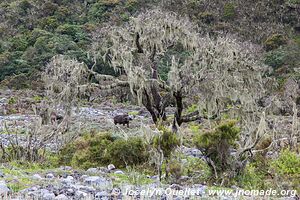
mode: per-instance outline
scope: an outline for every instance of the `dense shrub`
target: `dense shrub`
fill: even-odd
[[[268,38],[267,39],[264,43],[266,50],[268,51],[276,49],[285,44],[286,44],[286,37],[285,39],[284,35],[280,34],[276,34],[272,35]]]
[[[56,29],[56,32],[60,34],[64,34],[68,35],[72,37],[73,41],[78,42],[82,40],[88,39],[85,33],[83,31],[81,26],[68,24],[65,24],[60,26]]]
[[[67,164],[78,167],[85,168],[93,167],[97,167],[105,165],[112,163],[117,167],[122,168],[128,166],[138,165],[143,163],[147,161],[148,157],[146,146],[141,138],[137,137],[131,137],[126,140],[122,138],[118,138],[114,137],[110,134],[106,133],[100,133],[95,135],[87,134],[78,138],[74,142],[67,145],[61,150],[60,155],[60,163],[67,165]]]
[[[236,14],[235,5],[232,3],[227,3],[224,5],[224,9],[223,14],[224,19],[229,20],[234,19],[234,18]]]
[[[146,146],[141,137],[132,137],[127,140],[123,139],[119,139],[113,142],[107,149],[107,155],[111,159],[109,159],[111,163],[112,163],[118,167],[126,167],[127,165],[131,166],[141,164],[147,161],[148,157]]]
[[[153,138],[153,146],[157,149],[162,150],[163,154],[165,158],[169,158],[174,150],[174,149],[178,147],[180,143],[178,136],[176,134],[169,130],[165,127],[159,127],[160,131],[162,131],[162,134],[157,136]]]
[[[222,123],[217,127],[213,131],[199,134],[194,137],[194,141],[195,145],[205,153],[205,155],[209,157],[214,163],[218,172],[222,172],[230,169],[231,164],[230,161],[230,147],[234,147],[235,143],[239,138],[239,129],[235,126],[236,122],[234,121],[227,121]]]
[[[294,152],[292,152],[286,149],[282,151],[278,159],[273,161],[271,164],[272,168],[278,173],[281,175],[299,175],[300,173],[300,156],[298,155]]]
[[[281,49],[276,49],[278,50],[271,51],[266,54],[265,59],[265,64],[266,64],[276,69],[277,68],[278,68],[284,65],[286,57],[286,53]]]
[[[252,164],[248,164],[245,168],[244,173],[240,175],[236,178],[238,182],[239,185],[244,188],[249,190],[253,190],[266,189],[266,181],[264,181],[265,177],[265,175],[263,171],[264,169],[257,168],[257,167]]]
[[[162,170],[163,168],[161,164],[165,162],[165,170],[166,178],[170,177],[169,176],[170,167],[170,163],[171,156],[175,149],[180,145],[180,141],[176,133],[173,132],[167,128],[163,126],[161,126],[160,128],[159,126],[160,134],[158,135],[153,137],[152,145],[157,152],[161,160],[159,161],[158,168],[159,179],[161,180],[162,174]]]
[[[21,36],[16,36],[10,40],[11,46],[11,51],[22,51],[26,50],[26,49],[28,46],[28,40],[25,35],[19,35]]]
[[[200,20],[207,24],[208,24],[212,23],[215,19],[215,15],[213,13],[209,12],[205,11],[207,12],[200,13],[199,16]]]

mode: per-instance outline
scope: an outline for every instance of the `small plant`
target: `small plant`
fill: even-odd
[[[274,178],[272,179],[276,181],[277,187],[279,184],[281,188],[284,184],[285,186],[282,188],[290,188],[295,190],[299,193],[300,192],[299,188],[300,182],[300,156],[296,153],[288,149],[286,149],[281,152],[279,157],[275,160],[273,160],[270,164],[270,168],[269,170],[272,174]]]
[[[132,137],[127,140],[123,139],[119,139],[110,144],[110,145],[107,149],[106,155],[112,164],[113,163],[116,167],[123,168],[127,166],[132,166],[141,164],[146,162],[148,158],[148,154],[146,148],[146,146],[141,137]]]
[[[299,175],[300,173],[300,156],[293,152],[287,149],[284,149],[280,154],[279,158],[271,163],[272,168],[278,173],[281,175]]]
[[[65,165],[69,165],[86,169],[91,167],[95,167],[112,163],[119,168],[124,168],[128,166],[133,166],[145,163],[148,159],[148,155],[146,146],[142,138],[138,137],[131,137],[126,140],[122,138],[113,137],[110,133],[99,133],[93,135],[89,134],[85,134],[84,136],[77,138],[74,142],[67,145],[61,150],[59,158],[60,163]]]
[[[293,4],[300,4],[300,0],[286,0],[286,3]]]
[[[199,131],[201,127],[202,126],[194,123],[190,123],[192,124],[189,124],[189,128],[191,129],[192,133],[197,134],[195,133],[199,133]]]
[[[262,174],[262,170],[260,170],[252,164],[248,164],[245,168],[244,173],[239,176],[236,178],[240,185],[244,188],[250,190],[258,189],[262,189],[266,188],[264,186],[265,182],[264,180],[265,178],[263,172]]]
[[[276,69],[284,65],[286,57],[286,52],[282,51],[284,50],[278,49],[280,50],[276,50],[268,52],[265,57],[265,62],[264,60],[265,64],[266,64],[274,68],[275,69]]]
[[[280,34],[276,34],[272,35],[268,38],[267,39],[264,43],[266,50],[269,51],[276,49],[285,44],[286,44],[286,37],[285,39],[284,35]]]
[[[201,20],[202,21],[207,24],[211,24],[215,19],[215,17],[213,13],[209,12],[204,12],[200,14],[199,17]]]
[[[43,97],[39,96],[34,96],[33,99],[35,102],[41,102],[43,99]]]
[[[212,170],[217,174],[222,173],[230,169],[231,164],[230,161],[232,159],[230,155],[230,148],[234,147],[235,143],[239,138],[239,129],[235,125],[237,121],[224,121],[212,131],[204,133],[199,134],[194,137],[194,142],[197,147],[202,150],[207,157],[208,158],[208,162]]]
[[[128,112],[128,115],[136,116],[140,113],[137,111],[130,111],[132,112]]]
[[[235,6],[233,3],[226,3],[224,6],[224,13],[223,15],[226,20],[231,20],[235,17],[236,13]]]
[[[160,156],[165,162],[166,166],[165,168],[166,178],[168,178],[169,172],[169,163],[172,152],[180,145],[180,141],[177,135],[176,134],[165,127],[163,126],[162,126],[158,128],[161,132],[161,134],[159,135],[154,137],[152,143],[154,148],[159,152]],[[160,165],[159,167],[158,165],[159,177],[161,181],[162,169],[162,165]],[[161,164],[163,163],[162,161]]]
[[[60,152],[59,156],[59,160],[60,164],[66,165],[70,165],[78,167],[83,168],[95,167],[100,165],[109,164],[109,162],[106,158],[105,152],[109,144],[111,144],[115,139],[110,134],[106,133],[101,133],[93,135],[89,134],[85,134],[84,136],[78,138],[73,142],[66,145]]]
[[[198,107],[196,104],[194,104],[192,105],[187,108],[187,112],[189,113],[193,113],[193,112],[197,111]]]
[[[11,97],[8,102],[9,105],[12,105],[17,103],[17,99],[15,97]]]

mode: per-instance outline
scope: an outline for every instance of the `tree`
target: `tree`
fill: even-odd
[[[176,107],[173,124],[179,126],[183,123],[203,118],[216,118],[225,110],[230,107],[244,113],[258,111],[256,101],[264,94],[263,83],[263,75],[267,68],[259,62],[256,56],[257,48],[248,43],[241,43],[232,37],[226,36],[214,38],[207,36],[201,36],[197,27],[186,18],[178,16],[173,13],[163,12],[159,10],[151,10],[137,16],[121,27],[105,27],[95,32],[95,43],[93,49],[95,53],[99,54],[113,66],[116,71],[120,71],[126,74],[127,78],[126,82],[109,77],[114,83],[114,87],[121,86],[129,86],[133,95],[137,97],[139,103],[145,106],[150,113],[154,122],[157,123],[161,120],[166,120],[165,108],[173,103]],[[169,57],[168,67],[170,68],[167,81],[160,80],[158,65],[170,50],[174,50],[174,54]],[[184,115],[184,100],[192,96],[198,96],[198,111]],[[100,74],[97,79],[104,78]],[[89,70],[95,75],[95,71]]]

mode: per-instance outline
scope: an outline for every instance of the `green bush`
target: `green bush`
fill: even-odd
[[[24,35],[18,35],[20,36],[16,36],[10,40],[11,46],[11,51],[22,51],[26,50],[26,49],[28,46],[28,40],[26,36]]]
[[[224,5],[224,9],[223,14],[224,19],[228,20],[232,20],[236,15],[235,5],[232,3],[227,3]]]
[[[275,34],[273,35],[268,38],[267,39],[264,43],[264,45],[267,51],[270,51],[276,49],[285,44],[286,44],[286,37],[285,39],[284,35],[280,34]]]
[[[82,26],[67,24],[66,24],[59,26],[56,30],[56,32],[60,34],[64,34],[68,35],[72,37],[73,41],[77,42],[81,40],[85,40],[87,37],[85,33],[83,32],[82,27]]]
[[[272,168],[278,173],[281,175],[299,175],[300,173],[300,156],[295,153],[296,152],[291,152],[290,150],[286,149],[281,152],[279,158],[275,160],[271,163]]]
[[[278,186],[282,189],[288,188],[290,189],[297,190],[298,194],[300,191],[300,187],[299,189],[300,181],[300,156],[295,152],[290,151],[289,149],[286,149],[281,152],[279,157],[271,162],[269,171],[272,175],[274,178],[272,179],[276,181],[275,183],[278,188]]]
[[[200,20],[207,24],[211,24],[215,19],[215,17],[213,13],[209,12],[205,11],[207,12],[200,13],[199,16]]]
[[[196,146],[204,152],[215,164],[217,172],[222,172],[230,169],[230,148],[234,147],[235,143],[239,138],[239,132],[240,134],[239,128],[235,127],[236,121],[224,121],[212,131],[204,133],[198,134],[193,139]]]
[[[284,65],[286,58],[286,53],[281,49],[277,50],[276,50],[268,52],[265,57],[265,62],[264,60],[265,64],[266,64],[276,69],[277,68],[278,68]]]
[[[265,175],[263,174],[263,170],[256,167],[252,164],[247,164],[246,169],[245,167],[244,173],[238,176],[237,179],[238,182],[241,187],[246,189],[249,190],[255,190],[264,189],[266,188],[265,185],[266,184],[265,179]]]
[[[71,165],[75,167],[86,168],[106,165],[111,163],[115,165],[116,167],[123,168],[127,166],[132,166],[141,164],[147,161],[148,157],[146,146],[141,138],[137,137],[131,137],[126,140],[121,138],[117,138],[108,133],[93,134],[95,135],[87,134],[78,138],[73,142],[65,146],[60,152],[59,160],[61,164],[67,165]]]
[[[126,9],[130,12],[132,12],[136,10],[138,5],[138,0],[127,0],[125,4]]]
[[[99,22],[103,21],[107,19],[108,19],[108,15],[112,10],[119,2],[120,1],[115,1],[111,0],[113,1],[106,1],[98,2],[92,5],[92,6],[89,10],[88,14],[90,19]]]
[[[67,145],[61,150],[60,155],[60,162],[66,165],[70,164],[70,165],[83,168],[95,167],[101,165],[106,164],[110,162],[106,159],[106,152],[107,148],[115,139],[110,134],[106,133],[101,133],[95,135],[87,134],[82,137],[80,137],[72,143]]]
[[[161,150],[162,150],[165,158],[169,158],[174,149],[175,149],[179,146],[180,142],[179,139],[176,134],[169,130],[165,127],[160,127],[159,130],[162,131],[162,134],[153,138],[153,145],[156,149]]]
[[[169,164],[169,172],[171,176],[172,177],[176,180],[180,179],[180,178],[183,174],[184,170],[181,162],[177,160],[171,160]]]
[[[127,140],[123,139],[119,139],[113,142],[107,149],[107,155],[109,158],[110,162],[114,164],[116,166],[122,168],[127,166],[132,166],[141,164],[147,161],[148,159],[148,155],[146,146],[142,138],[138,137],[132,137]]]
[[[25,15],[29,12],[27,11],[32,8],[32,7],[31,3],[27,0],[22,0],[19,4],[19,12],[21,15]]]
[[[286,0],[287,3],[292,4],[300,4],[300,0]]]
[[[41,19],[39,25],[40,23],[41,28],[46,30],[49,31],[53,31],[59,26],[59,22],[56,17],[52,16],[48,16],[50,17],[46,17]]]

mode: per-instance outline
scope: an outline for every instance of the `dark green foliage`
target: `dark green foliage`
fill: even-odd
[[[25,48],[27,48],[29,44],[28,43],[28,37],[27,39],[26,35],[18,35],[20,36],[16,36],[10,40],[11,47],[10,50],[13,51],[23,51],[27,49]]]
[[[286,0],[287,3],[294,4],[300,4],[300,0]]]
[[[87,40],[87,36],[85,32],[83,31],[82,26],[67,24],[66,24],[59,26],[56,30],[57,33],[62,34],[63,34],[71,36],[73,41],[78,42],[83,40]]]
[[[235,19],[234,18],[236,14],[235,5],[232,3],[227,3],[224,5],[224,9],[223,13],[224,11],[223,15],[224,19],[229,20]]]
[[[287,46],[284,46],[280,48],[267,52],[267,54],[265,56],[265,64],[266,64],[276,69],[280,68],[281,67],[285,67],[289,72],[293,71],[294,68],[296,68],[300,67],[300,62],[299,58],[300,50],[300,46],[299,46],[295,43],[294,43]],[[280,69],[279,69],[278,73],[279,76],[283,74]]]
[[[286,38],[281,34],[275,34],[273,35],[268,38],[267,39],[264,43],[266,50],[268,51],[276,49],[281,46],[285,44],[286,44]]]
[[[237,182],[232,184],[237,184],[241,187],[247,189],[256,189],[260,190],[264,189],[268,189],[272,187],[288,188],[297,190],[299,185],[300,175],[299,177],[300,171],[300,158],[297,153],[287,149],[282,150],[278,158],[271,160],[262,155],[255,155],[254,160],[245,167],[244,173],[236,177]],[[286,185],[283,187],[281,186]]]
[[[278,49],[280,50],[271,51],[266,54],[265,59],[265,64],[266,64],[274,68],[278,68],[282,66],[285,62],[286,55],[284,51],[282,49]]]
[[[299,175],[300,173],[300,156],[294,152],[290,151],[287,149],[282,151],[278,159],[273,161],[271,164],[272,168],[276,171],[275,172],[281,175]]]
[[[37,69],[43,68],[50,58],[58,54],[66,54],[90,66],[94,65],[92,59],[87,58],[87,53],[90,49],[91,42],[90,33],[98,27],[102,25],[98,23],[106,22],[112,18],[117,22],[121,23],[128,20],[131,15],[137,10],[140,5],[138,1],[134,0],[119,1],[119,0],[92,1],[50,0],[38,1],[28,0],[10,1],[0,2],[0,20],[4,26],[0,25],[0,81],[9,76],[21,73],[31,72]],[[109,68],[107,64],[98,63],[96,68],[103,73],[114,74],[113,70]]]
[[[84,168],[93,167],[109,163],[108,162],[105,153],[107,146],[111,144],[115,139],[110,134],[106,133],[103,133],[94,135],[90,134],[87,134],[77,139],[72,143],[68,144],[61,150],[59,159],[61,164],[69,164],[80,167]]]
[[[20,15],[26,15],[28,12],[32,7],[31,3],[27,0],[22,0],[19,4],[19,11]]]
[[[107,154],[110,158],[110,162],[114,164],[116,166],[122,168],[127,166],[127,165],[131,166],[141,164],[147,161],[148,157],[146,146],[143,141],[142,138],[136,137],[132,137],[134,138],[129,138],[128,140],[122,139],[118,139],[107,148]]]
[[[209,12],[205,11],[207,12],[200,13],[199,16],[200,20],[207,24],[211,24],[215,19],[215,17],[213,13]]]
[[[178,147],[180,143],[178,136],[176,134],[169,130],[165,127],[159,127],[160,131],[162,131],[162,134],[158,136],[154,137],[153,141],[153,145],[155,148],[163,151],[163,154],[165,158],[169,158],[174,150],[174,149]]]
[[[111,134],[105,133],[101,133],[97,134],[87,134],[75,140],[74,142],[67,145],[61,150],[59,158],[61,164],[67,164],[83,168],[95,167],[100,166],[107,165],[111,163],[117,167],[122,168],[127,166],[132,166],[141,164],[147,161],[148,157],[146,146],[141,138],[137,137],[131,137],[127,140],[120,138],[114,138]]]
[[[216,170],[220,172],[223,171],[227,171],[230,166],[230,153],[229,151],[231,147],[234,147],[235,143],[239,138],[239,129],[235,126],[236,122],[234,121],[227,121],[222,123],[212,131],[210,132],[202,133],[195,136],[194,141],[195,145],[200,149],[202,149],[209,158],[214,162],[216,166]]]
[[[90,9],[88,13],[89,18],[92,20],[99,22],[104,21],[108,19],[110,14],[117,5],[121,3],[120,2],[119,0],[106,0],[104,1],[100,1],[93,4]]]

